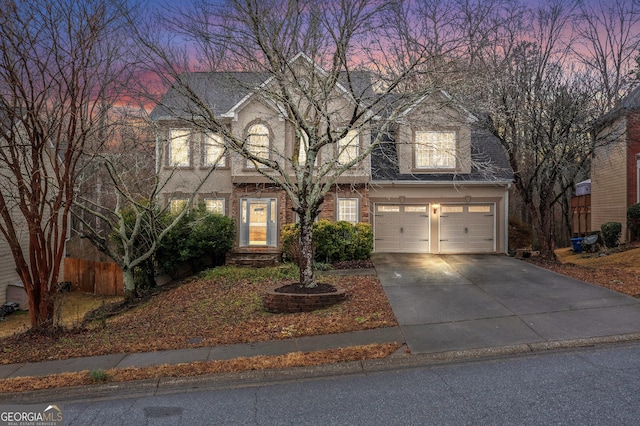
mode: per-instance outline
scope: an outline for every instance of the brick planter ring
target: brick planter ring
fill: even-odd
[[[307,294],[286,293],[276,292],[276,289],[282,287],[282,285],[278,286],[268,290],[263,299],[264,308],[268,311],[274,313],[283,313],[306,312],[321,309],[346,300],[346,290],[338,287],[337,291],[329,293]]]

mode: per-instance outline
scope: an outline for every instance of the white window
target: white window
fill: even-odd
[[[349,130],[345,136],[338,141],[338,163],[342,165],[346,164],[356,158],[359,154],[359,135],[357,130]]]
[[[468,212],[471,213],[491,213],[491,206],[489,205],[471,205],[469,206],[468,207]]]
[[[404,209],[405,212],[414,213],[426,213],[427,211],[427,206],[405,206]]]
[[[339,198],[338,201],[338,211],[337,220],[350,222],[355,224],[359,221],[358,208],[358,198]]]
[[[462,206],[442,206],[441,208],[441,212],[442,214],[451,213],[462,213],[463,211],[464,210]]]
[[[204,200],[206,211],[223,215],[225,214],[225,198],[210,198]]]
[[[415,167],[419,169],[423,168],[428,169],[454,169],[456,165],[455,156],[456,158],[456,133],[453,131],[415,131]]]
[[[204,156],[204,165],[207,166],[226,167],[226,159],[224,143],[222,136],[217,134],[209,133],[205,135]]]
[[[400,206],[396,205],[377,205],[377,211],[381,213],[391,213],[400,212]]]
[[[170,212],[173,214],[178,214],[187,207],[189,199],[172,199],[170,202]]]
[[[248,151],[256,157],[265,159],[269,159],[269,130],[264,124],[256,124],[249,127],[248,138]],[[248,159],[247,164],[248,167],[253,166],[253,162]],[[266,167],[259,163],[259,167]]]
[[[170,129],[169,154],[169,165],[175,167],[186,167],[190,166],[190,131],[187,129]]]

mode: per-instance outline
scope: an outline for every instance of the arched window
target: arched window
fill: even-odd
[[[263,124],[254,124],[249,128],[247,141],[249,152],[256,157],[265,159],[269,159],[269,129]],[[252,160],[247,160],[247,166],[251,166],[254,164]],[[266,167],[263,165],[258,163],[260,167]]]

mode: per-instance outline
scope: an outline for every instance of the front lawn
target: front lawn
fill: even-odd
[[[129,353],[254,342],[395,326],[397,323],[378,279],[374,276],[323,277],[322,281],[341,286],[347,290],[348,300],[332,307],[310,313],[278,314],[267,313],[262,309],[261,296],[267,288],[297,279],[297,271],[288,265],[274,268],[252,269],[225,267],[209,270],[173,288],[159,293],[143,304],[111,318],[99,317],[79,327],[65,330],[50,336],[26,332],[0,339],[2,353],[0,364],[38,361],[125,352]]]

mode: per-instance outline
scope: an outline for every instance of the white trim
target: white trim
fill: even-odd
[[[276,78],[274,76],[270,76],[262,83],[246,95],[229,110],[220,116],[224,118],[233,118],[236,122],[238,118],[238,112],[257,92],[257,91],[266,87]],[[301,51],[288,61],[289,65],[293,63],[299,58],[303,58],[311,64],[313,65],[314,69],[324,77],[328,76],[330,74],[303,52]],[[344,96],[348,97],[351,102],[356,103],[358,102],[349,91],[338,81],[336,81],[335,87],[342,91]],[[280,109],[280,113],[284,113],[284,108],[275,104],[275,108]]]
[[[508,254],[509,244],[508,246],[509,230],[509,195],[511,184],[505,188],[505,194],[503,199],[504,207],[504,221],[503,236],[504,234],[503,241],[503,248],[504,246],[503,252]]]
[[[449,93],[442,89],[440,89],[428,94],[427,94],[419,98],[403,111],[399,115],[400,117],[408,115],[412,110],[416,108],[426,99],[436,94],[442,95],[449,101],[453,103],[453,109],[459,110],[457,111],[466,116],[466,123],[475,123],[479,121],[477,117],[453,99],[453,98]]]

